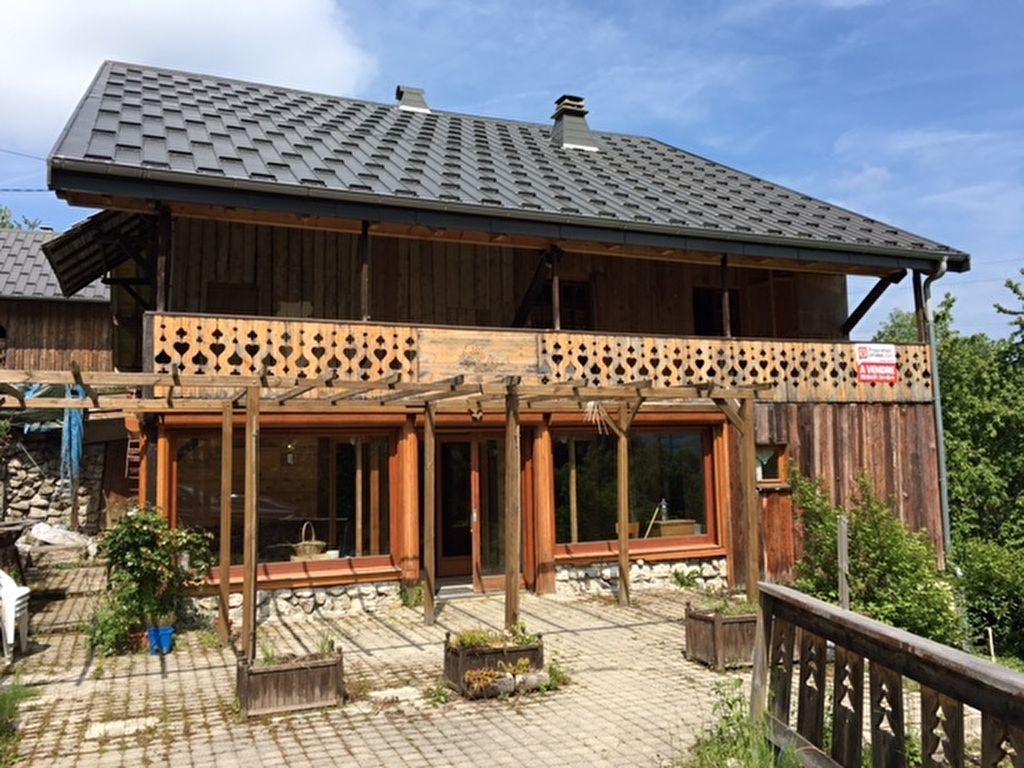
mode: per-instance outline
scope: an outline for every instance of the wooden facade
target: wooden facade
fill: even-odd
[[[11,369],[67,369],[74,360],[85,370],[112,370],[112,324],[109,305],[104,302],[84,302],[61,300],[21,299],[0,299],[0,327],[3,331],[0,341],[0,367]]]
[[[753,514],[758,517],[762,560],[754,567],[773,578],[788,578],[800,549],[800,537],[786,483],[761,485],[754,513],[743,504],[743,442],[738,428],[707,397],[714,389],[757,391],[755,444],[776,447],[805,475],[822,479],[838,504],[846,503],[860,473],[872,475],[881,494],[894,496],[899,513],[912,528],[928,530],[938,547],[941,543],[929,350],[923,343],[898,346],[898,377],[895,385],[857,382],[855,344],[845,339],[845,277],[833,267],[817,272],[729,266],[704,254],[645,254],[559,251],[554,265],[548,252],[533,248],[345,231],[209,218],[174,215],[167,226],[166,280],[146,296],[167,296],[162,310],[145,312],[117,286],[114,304],[125,326],[140,330],[117,348],[143,370],[187,376],[251,375],[367,384],[397,380],[413,386],[457,378],[467,386],[508,376],[529,385],[576,385],[583,390],[642,382],[653,391],[705,386],[701,402],[654,405],[641,415],[646,428],[705,429],[709,436],[708,515],[702,535],[627,541],[631,557],[654,561],[727,556],[731,582],[744,583],[751,568],[743,559]],[[422,527],[425,480],[420,456],[425,427],[423,414],[379,406],[376,414],[348,396],[325,400],[311,388],[292,401],[310,400],[302,415],[263,407],[260,428],[306,434],[360,435],[360,428],[388,435],[390,554],[294,567],[284,562],[262,566],[260,579],[287,586],[397,578],[413,583],[423,575],[424,545],[441,547]],[[522,416],[523,580],[538,591],[551,591],[559,564],[612,563],[624,552],[615,540],[570,545],[556,540],[552,437],[573,423],[585,427],[577,407],[528,405]],[[221,424],[218,416],[181,413],[160,417],[167,448],[155,466],[160,497],[173,513],[177,444]],[[503,411],[462,400],[436,412],[437,443],[504,427]],[[712,336],[705,324],[709,295],[729,320]],[[136,263],[119,267],[121,278],[138,276]],[[234,565],[227,578],[239,585],[242,571]]]

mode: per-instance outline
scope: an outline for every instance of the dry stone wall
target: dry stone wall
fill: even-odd
[[[69,487],[60,480],[60,433],[49,434],[16,436],[8,450],[6,458],[0,465],[0,519],[7,520],[27,519],[67,526],[71,522],[72,496]],[[82,475],[78,493],[79,505],[79,518],[86,533],[95,533],[99,527],[105,450],[103,444],[84,445]]]

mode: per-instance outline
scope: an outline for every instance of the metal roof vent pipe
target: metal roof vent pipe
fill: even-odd
[[[423,89],[399,85],[396,86],[395,97],[398,103],[399,109],[409,111],[423,113],[430,113],[431,111],[425,100],[425,93]]]
[[[590,151],[598,151],[599,147],[596,138],[592,133],[586,121],[587,110],[585,109],[583,97],[568,94],[564,94],[557,99],[555,103],[556,108],[553,116],[554,124],[551,134],[551,141],[553,145],[568,149],[576,149]]]

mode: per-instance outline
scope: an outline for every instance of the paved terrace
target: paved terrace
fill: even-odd
[[[482,624],[498,629],[504,618],[501,598],[482,597],[447,602],[435,627],[423,626],[420,612],[395,606],[345,620],[321,617],[262,625],[260,640],[280,653],[314,651],[325,632],[344,650],[347,684],[356,699],[338,708],[244,721],[234,707],[234,658],[207,629],[183,633],[175,653],[163,658],[140,653],[111,659],[92,658],[78,626],[103,584],[102,568],[50,569],[38,574],[33,588],[62,589],[67,598],[35,608],[31,652],[15,664],[23,682],[39,687],[40,696],[23,706],[20,753],[23,764],[45,766],[237,766],[331,765],[362,766],[471,766],[484,765],[647,766],[670,765],[711,721],[715,684],[726,678],[683,659],[683,596],[680,592],[639,593],[632,608],[622,610],[610,601],[523,596],[521,613],[532,631],[544,632],[546,659],[556,658],[571,673],[572,683],[561,690],[501,701],[430,703],[423,693],[439,685],[444,632]]]

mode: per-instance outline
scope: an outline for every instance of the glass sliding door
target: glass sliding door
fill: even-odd
[[[472,528],[474,506],[473,501],[473,483],[476,460],[473,442],[467,441],[455,441],[443,440],[438,442],[437,525],[437,574],[442,577],[468,576],[472,574],[472,553],[473,549]]]
[[[505,476],[505,462],[503,441],[488,439],[477,442],[480,455],[479,485],[480,491],[479,571],[480,576],[503,576],[505,567],[505,498],[504,494]]]

